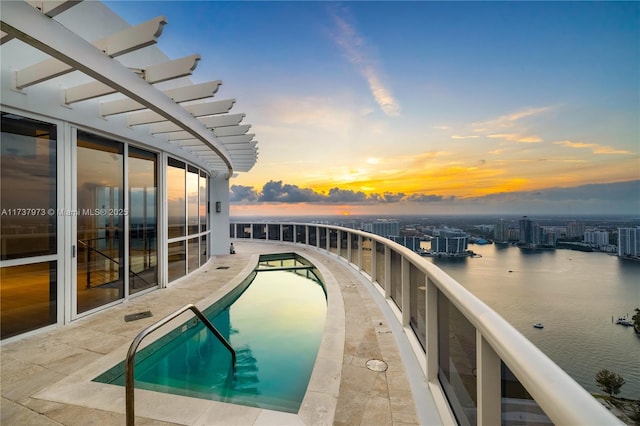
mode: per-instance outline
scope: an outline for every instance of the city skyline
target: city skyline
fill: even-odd
[[[391,214],[532,213],[547,214],[636,213],[640,211],[639,105],[640,39],[638,3],[514,2],[496,3],[440,2],[105,2],[133,25],[162,13],[168,20],[164,31],[173,33],[159,46],[174,59],[197,50],[204,57],[191,78],[198,83],[201,75],[216,75],[224,82],[215,97],[222,100],[232,92],[258,142],[259,156],[256,167],[231,179],[231,215]]]

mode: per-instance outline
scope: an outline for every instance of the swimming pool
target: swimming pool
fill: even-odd
[[[236,351],[235,372],[232,366],[230,353],[200,322],[193,319],[185,322],[137,354],[135,372],[136,388],[240,404],[294,413],[298,411],[306,390],[322,337],[326,317],[327,301],[324,287],[315,268],[304,258],[292,254],[261,256],[258,268],[236,290],[205,310],[205,314]],[[124,385],[124,362],[97,377],[93,381]]]

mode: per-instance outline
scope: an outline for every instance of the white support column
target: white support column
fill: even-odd
[[[402,303],[402,327],[408,327],[410,323],[410,265],[408,260],[403,256],[401,263],[401,267]]]
[[[477,384],[478,406],[478,425],[495,425],[501,423],[501,365],[500,358],[478,330],[476,330],[477,354],[478,380]]]
[[[225,255],[229,254],[230,239],[229,234],[229,180],[222,174],[210,177],[209,182],[209,212],[211,234],[209,238],[210,243],[210,253],[213,255]],[[220,202],[220,212],[217,212],[217,202]]]

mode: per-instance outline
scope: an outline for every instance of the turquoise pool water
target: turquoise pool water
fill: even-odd
[[[261,257],[260,266],[239,289],[205,311],[205,314],[236,351],[237,358],[235,372],[231,365],[231,357],[227,349],[195,318],[184,323],[136,355],[135,379],[137,388],[247,405],[295,413],[302,402],[315,361],[324,328],[326,313],[326,297],[323,286],[312,266],[302,258],[293,259],[279,255]],[[93,380],[108,383],[124,385],[124,365],[122,363]]]

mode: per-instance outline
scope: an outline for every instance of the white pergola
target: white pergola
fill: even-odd
[[[229,114],[236,99],[211,100],[222,84],[219,80],[196,84],[190,83],[175,88],[160,90],[155,84],[174,80],[182,84],[185,76],[191,75],[201,57],[196,54],[174,60],[150,65],[131,66],[137,52],[146,47],[155,44],[166,23],[165,17],[158,17],[96,40],[87,40],[54,19],[78,4],[79,0],[53,1],[18,1],[2,1],[0,12],[0,45],[16,39],[47,54],[50,58],[12,70],[12,90],[29,95],[29,88],[73,72],[79,72],[89,77],[90,81],[69,87],[59,87],[62,106],[72,107],[82,101],[95,100],[99,103],[98,114],[105,120],[126,114],[126,124],[131,127],[146,126],[149,136],[195,156],[213,172],[230,176],[235,172],[248,172],[257,161],[257,141],[253,140],[254,134],[247,133],[251,125],[239,123],[246,117],[241,113]],[[123,65],[117,58],[126,54],[128,66]]]

